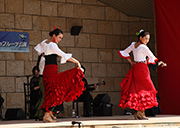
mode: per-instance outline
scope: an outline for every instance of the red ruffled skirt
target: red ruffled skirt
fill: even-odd
[[[83,76],[84,78],[83,72],[79,69],[75,68],[59,73],[58,72],[58,67],[59,66],[51,64],[53,65],[46,65],[44,69],[43,75],[43,79],[44,95],[44,101],[42,107],[41,105],[41,109],[45,109],[48,110],[48,108],[59,105],[64,101],[68,102],[71,101],[72,101],[82,94],[82,92],[84,88],[84,84],[82,80]]]
[[[125,78],[124,78],[120,84],[121,86],[121,98],[118,106],[123,108],[124,110],[127,106],[128,107],[135,110],[143,110],[151,108],[158,105],[156,97],[156,94],[157,92],[151,79],[150,76],[149,70],[147,64],[143,63],[136,63],[136,64],[132,66],[132,67],[128,72]]]

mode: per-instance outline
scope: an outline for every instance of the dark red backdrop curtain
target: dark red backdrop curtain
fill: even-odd
[[[157,49],[157,55],[159,60],[162,60],[168,64],[168,66],[164,68],[158,68],[158,89],[159,95],[161,99],[160,104],[163,114],[180,114],[180,0],[154,0],[155,16],[156,29]]]

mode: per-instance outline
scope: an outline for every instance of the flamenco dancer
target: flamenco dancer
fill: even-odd
[[[43,73],[43,78],[44,96],[44,101],[42,107],[41,105],[41,109],[43,109],[44,113],[43,120],[44,122],[48,121],[49,122],[55,122],[56,117],[54,116],[52,112],[56,105],[61,105],[63,101],[69,102],[75,99],[82,94],[83,89],[84,85],[82,81],[83,76],[84,77],[79,61],[72,57],[72,54],[70,54],[64,53],[60,48],[59,50],[58,43],[62,40],[63,36],[63,32],[60,29],[54,28],[54,30],[49,33],[50,38],[43,41],[34,48],[38,52],[39,56],[43,52],[45,56],[45,67]],[[61,57],[61,63],[66,63],[66,61],[70,61],[76,64],[78,66],[74,68],[60,73],[58,73],[57,59],[57,55]]]
[[[142,30],[140,30],[137,34],[138,38],[138,42],[132,42],[130,46],[128,46],[125,50],[119,51],[118,52],[121,57],[128,60],[128,61],[132,66],[132,67],[128,72],[126,76],[122,81],[120,84],[121,86],[121,98],[118,106],[123,108],[124,110],[127,106],[128,107],[135,110],[134,117],[136,119],[148,119],[145,115],[144,111],[147,109],[151,108],[154,106],[158,106],[158,103],[156,98],[156,94],[157,92],[150,77],[149,69],[148,68],[148,64],[155,64],[158,59],[156,58],[147,46],[147,44],[149,41],[150,37],[150,33],[146,31]],[[131,58],[129,54],[131,51],[133,52],[134,62],[131,59]],[[148,61],[147,62],[146,57],[149,57]]]

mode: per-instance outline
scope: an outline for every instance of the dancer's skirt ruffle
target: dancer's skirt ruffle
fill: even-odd
[[[121,98],[118,106],[124,108],[128,107],[135,110],[143,110],[151,108],[155,106],[158,106],[158,103],[156,98],[156,94],[157,92],[150,77],[149,70],[147,64],[141,63],[136,63],[136,64],[132,66],[132,67],[127,74],[120,84],[121,86]]]
[[[45,90],[44,97],[44,101],[42,106],[41,107],[42,110],[43,108],[47,110],[49,108],[62,104],[62,102],[66,101],[67,102],[75,100],[81,95],[83,90],[84,90],[84,84],[82,80],[83,76],[84,77],[83,73],[80,69],[74,68],[60,73],[56,73],[58,72],[58,68],[57,65],[46,65],[43,74],[43,85]]]

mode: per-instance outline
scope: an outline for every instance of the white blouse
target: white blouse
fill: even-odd
[[[118,51],[118,52],[122,58],[126,58],[124,59],[130,58],[129,52],[130,54],[131,50],[133,53],[134,61],[136,62],[140,62],[144,61],[142,62],[146,61],[146,56],[148,56],[149,60],[148,58],[148,63],[153,63],[154,65],[155,61],[159,60],[153,55],[153,54],[147,46],[143,44],[140,44],[136,49],[135,47],[135,43],[137,42],[132,42],[130,46],[129,46],[124,50]]]
[[[45,43],[47,40],[48,39],[45,40],[40,43],[34,48],[38,53],[38,55],[42,54],[44,51],[45,56],[46,55],[56,54],[61,57],[61,63],[66,63],[67,60],[72,57],[72,54],[66,53],[65,53],[60,49],[59,48],[57,44],[53,42],[47,43],[49,44]]]
[[[45,64],[45,57],[43,56],[42,55],[39,63],[39,74],[42,75],[43,75],[43,72]]]

